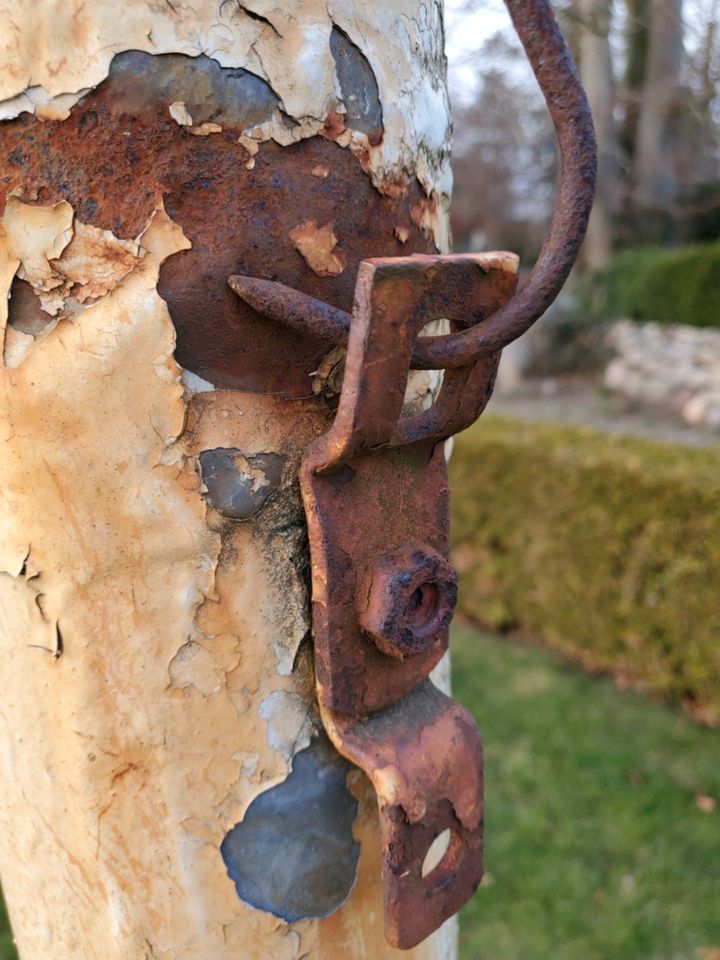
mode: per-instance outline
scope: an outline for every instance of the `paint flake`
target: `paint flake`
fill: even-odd
[[[334,232],[332,222],[319,227],[317,220],[305,220],[291,231],[289,236],[294,246],[303,257],[310,268],[317,274],[322,277],[336,276],[342,273],[346,265],[346,257],[337,247],[338,240]]]

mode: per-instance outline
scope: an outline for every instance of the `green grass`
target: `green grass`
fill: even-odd
[[[631,692],[619,692],[610,681],[593,679],[541,649],[491,637],[474,630],[458,627],[454,632],[454,682],[456,695],[475,712],[483,732],[486,754],[486,881],[461,916],[461,960],[716,960],[720,946],[720,803],[713,813],[704,813],[695,805],[698,794],[720,799],[720,732],[697,727],[678,711],[658,705]],[[0,960],[14,960],[9,935],[0,932]]]
[[[12,941],[12,937],[8,925],[4,904],[0,895],[0,960],[15,960],[16,956]]]
[[[486,881],[461,915],[461,958],[469,960],[716,960],[720,950],[720,801],[714,813],[703,813],[696,804],[698,794],[720,799],[720,732],[699,728],[677,710],[653,703],[632,692],[621,692],[608,680],[593,679],[545,651],[458,627],[454,633],[454,693],[475,713],[483,733],[486,755]]]

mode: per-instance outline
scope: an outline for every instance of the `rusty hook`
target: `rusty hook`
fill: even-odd
[[[585,235],[593,200],[597,165],[595,135],[588,102],[576,69],[548,0],[505,0],[509,13],[543,94],[558,137],[561,168],[550,231],[530,276],[522,288],[509,302],[488,318],[481,316],[468,318],[467,329],[450,335],[418,338],[413,352],[412,365],[413,369],[442,369],[463,367],[499,350],[525,332],[553,302],[570,273]],[[232,277],[229,282],[233,290],[253,308],[271,318],[311,333],[337,345],[346,345],[351,314],[277,283],[250,277]]]

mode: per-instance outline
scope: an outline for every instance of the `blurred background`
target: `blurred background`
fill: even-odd
[[[598,198],[579,266],[557,304],[522,341],[505,350],[496,394],[481,421],[456,442],[452,465],[454,558],[462,580],[454,642],[454,690],[479,719],[486,745],[486,878],[461,917],[461,956],[472,960],[720,960],[720,428],[720,0],[559,0],[555,5],[577,61],[593,108],[601,150]],[[554,137],[541,96],[500,1],[447,0],[447,44],[455,122],[453,226],[456,250],[515,250],[528,271],[546,234],[557,172]],[[0,904],[0,960],[14,957]]]
[[[710,0],[557,0],[556,8],[591,101],[601,151],[598,196],[580,263],[558,302],[527,336],[504,352],[495,396],[478,424],[457,439],[451,464],[454,556],[461,578],[459,623],[454,634],[454,688],[479,719],[486,746],[486,878],[460,919],[462,960],[720,960],[720,455],[720,1]],[[557,172],[555,142],[545,107],[501,1],[448,0],[446,26],[455,129],[453,225],[456,249],[517,251],[527,274],[546,234]]]

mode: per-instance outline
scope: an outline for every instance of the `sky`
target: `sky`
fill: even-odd
[[[470,67],[475,52],[479,49],[483,42],[499,30],[510,27],[510,20],[503,0],[445,0],[446,48],[448,57],[451,86],[456,88],[474,84],[476,72]],[[685,46],[691,52],[704,40],[707,20],[717,19],[720,6],[720,0],[686,0],[683,4],[683,18],[685,26]],[[622,4],[615,4],[613,35],[615,53],[621,54],[623,21]],[[512,30],[507,30],[508,37],[514,35]]]
[[[477,49],[486,38],[511,23],[504,4],[501,0],[486,0],[472,13],[464,12],[468,4],[467,0],[445,0],[446,39],[448,57],[455,62],[463,55]]]
[[[445,0],[446,50],[448,58],[449,82],[454,99],[463,99],[463,90],[472,90],[477,83],[477,71],[473,64],[478,50],[486,40],[500,30],[506,29],[508,37],[515,37],[506,8],[502,0],[484,0],[480,3],[469,4],[469,0]],[[468,12],[469,5],[476,8]]]

